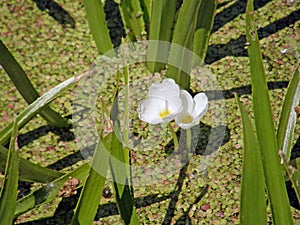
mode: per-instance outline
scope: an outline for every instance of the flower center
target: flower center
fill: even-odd
[[[187,124],[192,123],[193,122],[193,118],[190,114],[186,113],[188,114],[183,115],[180,119],[182,123]]]
[[[161,119],[162,118],[163,119],[164,118],[170,114],[171,112],[167,109],[163,109],[165,110],[160,111],[159,115]]]

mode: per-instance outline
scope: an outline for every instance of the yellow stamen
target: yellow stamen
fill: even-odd
[[[193,117],[189,114],[188,113],[186,114],[180,118],[181,122],[185,124],[188,124],[193,122]]]
[[[170,114],[172,113],[167,109],[163,109],[165,110],[160,111],[159,115],[161,119],[162,118],[163,119],[164,118]]]

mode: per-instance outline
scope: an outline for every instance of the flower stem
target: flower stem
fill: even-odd
[[[129,132],[128,134],[129,126],[129,78],[128,69],[126,65],[123,70],[124,74],[125,86],[125,116],[124,133],[123,138],[125,146],[128,147],[129,143]]]
[[[125,162],[128,165],[132,164],[131,163],[130,154],[131,154],[128,146],[129,146],[129,103],[129,75],[128,68],[126,65],[123,69],[124,78],[125,84],[125,100],[124,105],[125,109],[125,116],[124,120],[125,120],[124,126],[123,137],[123,151]],[[129,171],[127,171],[128,181],[129,182],[128,185],[130,186],[132,182],[131,180],[132,176],[131,177],[132,172],[129,168]]]
[[[171,133],[172,138],[173,140],[174,146],[174,150],[177,150],[178,146],[178,141],[176,133],[174,129],[171,124],[172,123],[168,123],[168,127]]]
[[[186,142],[187,148],[187,150],[190,151],[191,149],[191,144],[192,140],[191,135],[191,129],[190,128],[186,130],[186,138],[187,144]]]

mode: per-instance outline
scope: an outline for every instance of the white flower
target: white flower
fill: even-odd
[[[148,94],[148,98],[140,102],[138,109],[138,115],[141,120],[150,124],[157,124],[165,122],[165,123],[169,122],[175,118],[175,116],[179,114],[182,110],[182,102],[179,96],[180,92],[180,89],[173,79],[166,79],[159,83],[155,83],[151,86]]]
[[[205,93],[199,93],[192,98],[192,96],[186,91],[181,89],[180,93],[180,97],[182,101],[183,106],[183,110],[176,116],[175,121],[177,125],[184,129],[188,129],[194,126],[199,123],[200,119],[204,116],[207,111],[208,105],[208,99]]]
[[[166,79],[159,83],[153,83],[149,90],[148,98],[141,101],[138,107],[138,115],[141,120],[150,124],[157,124],[165,122],[165,123],[169,122],[174,119],[177,125],[184,129],[188,129],[194,126],[199,123],[200,119],[204,116],[207,111],[208,107],[208,99],[205,93],[201,93],[197,94],[194,98],[186,91],[180,89],[173,79]]]

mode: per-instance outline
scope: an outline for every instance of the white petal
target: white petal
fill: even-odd
[[[139,117],[141,120],[150,124],[158,124],[164,122],[168,122],[174,119],[177,114],[182,110],[182,106],[180,102],[180,104],[175,104],[171,102],[166,99],[154,97],[150,97],[150,98],[144,100],[139,104],[138,111]],[[161,116],[162,112],[163,114],[165,112],[169,112],[167,113],[169,114],[164,117]]]
[[[148,95],[150,96],[148,97],[160,97],[168,99],[176,97],[180,96],[179,95],[179,91],[180,89],[178,85],[176,84],[174,80],[169,78],[170,79],[165,79],[160,83],[155,83],[150,87]]]
[[[187,111],[185,108],[179,115],[176,116],[175,120],[176,124],[182,128],[183,129],[188,129],[194,126],[199,123],[201,118],[204,116],[207,111],[208,105],[208,100],[207,96],[203,93],[200,93],[196,95],[192,100],[191,102],[191,97],[189,93],[185,91],[181,91],[180,96],[183,102],[184,107],[187,107]],[[192,108],[193,105],[193,110]]]
[[[159,110],[157,106],[156,102],[151,99],[147,98],[149,99],[145,99],[139,103],[138,110],[138,115],[141,120],[148,123],[153,124],[158,124],[164,121],[159,117]]]
[[[183,109],[184,112],[189,112],[191,114],[193,113],[195,105],[194,101],[191,95],[185,90],[181,90],[180,93],[180,97],[182,101]]]
[[[205,93],[199,93],[195,96],[194,97],[195,105],[194,112],[196,112],[192,114],[197,115],[197,120],[199,120],[204,116],[207,111],[208,107],[208,99]]]
[[[187,112],[183,112],[181,113],[175,117],[175,121],[177,125],[183,129],[188,129],[194,126],[199,123],[200,120],[195,117],[189,113]]]
[[[188,129],[192,127],[198,123],[199,122],[194,121],[191,123],[182,123],[181,121],[181,117],[179,116],[178,115],[175,119],[176,124],[183,129]]]

